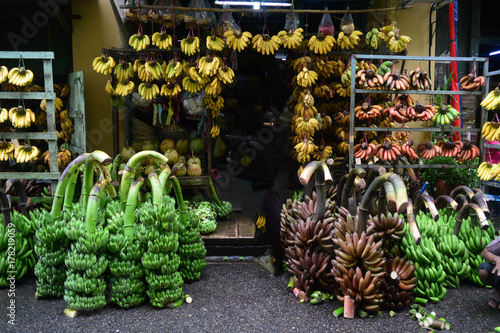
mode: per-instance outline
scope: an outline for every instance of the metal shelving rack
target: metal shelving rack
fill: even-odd
[[[484,71],[485,82],[484,93],[483,99],[486,97],[490,90],[490,82],[489,78],[493,76],[500,75],[500,70],[492,71],[490,72],[487,67]],[[485,186],[488,186],[500,188],[500,183],[492,181],[485,181],[479,180],[481,190],[485,191]],[[482,148],[500,149],[500,144],[486,144],[485,139],[480,136],[480,143]],[[488,121],[488,113],[489,111],[484,108],[481,108],[481,126]],[[483,152],[480,161],[483,162],[485,161],[485,155],[483,149],[480,150]]]
[[[46,99],[47,128],[47,132],[0,132],[0,139],[14,139],[47,140],[48,144],[50,159],[50,172],[0,172],[0,179],[18,178],[19,179],[50,179],[52,184],[52,189],[56,188],[60,175],[57,159],[57,139],[54,101],[56,97],[53,87],[53,80],[52,63],[54,56],[54,52],[27,52],[5,51],[0,51],[0,59],[6,59],[41,60],[43,63],[43,71],[45,92],[6,92],[0,91],[0,100],[4,99],[17,100],[39,100]]]
[[[486,80],[486,85],[483,91],[462,91],[410,90],[379,90],[359,89],[355,87],[355,80],[351,79],[350,110],[350,131],[349,139],[350,143],[349,150],[349,168],[359,167],[370,168],[379,166],[386,167],[386,164],[355,164],[353,153],[354,147],[354,135],[355,131],[379,131],[386,132],[405,131],[436,132],[480,132],[481,128],[387,128],[382,128],[360,127],[355,126],[355,100],[356,94],[400,94],[402,93],[412,95],[465,95],[486,96],[489,84],[487,75],[488,71],[488,58],[478,57],[434,57],[412,56],[380,55],[354,54],[351,58],[351,78],[355,77],[356,73],[356,59],[375,60],[398,60],[407,61],[411,60],[418,61],[450,62],[450,61],[469,62],[480,62],[484,63],[483,69]],[[406,168],[477,168],[478,165],[454,165],[432,164],[412,164],[403,166]],[[482,156],[484,150],[482,138],[479,146]],[[486,117],[483,111],[483,117]],[[479,158],[482,160],[483,156]]]

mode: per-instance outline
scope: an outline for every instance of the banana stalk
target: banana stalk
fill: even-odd
[[[142,151],[132,156],[127,163],[123,174],[120,187],[120,191],[121,201],[123,209],[126,208],[128,193],[130,186],[131,178],[133,174],[134,169],[138,166],[140,167],[140,162],[145,159],[152,158],[158,161],[162,164],[166,164],[168,160],[165,156],[157,152],[153,151]]]
[[[455,198],[460,192],[464,192],[468,197],[470,201],[474,195],[474,191],[468,187],[463,185],[459,186],[458,185],[455,189],[454,188],[450,194],[450,196],[456,200]]]
[[[119,154],[114,158],[114,160],[113,161],[111,173],[113,183],[118,182],[118,172],[119,166],[123,160],[123,156]]]
[[[348,199],[351,193],[355,179],[358,177],[362,178],[366,177],[366,171],[359,167],[355,167],[357,168],[352,169],[347,178],[344,185],[342,190],[342,194],[340,204],[343,207],[348,208]]]
[[[457,203],[458,205],[457,210],[459,210],[464,206],[469,203],[468,198],[463,194],[459,194],[455,196],[454,199]]]
[[[124,216],[124,235],[133,241],[134,236],[134,232],[133,227],[135,220],[135,216],[134,214],[137,203],[139,191],[144,181],[145,180],[141,177],[133,183],[130,188],[128,195],[127,203]]]
[[[164,191],[164,195],[168,195],[170,190],[171,185],[169,185],[168,191],[164,188],[166,187],[168,183],[168,179],[170,176],[172,172],[170,168],[171,167],[165,167],[160,173],[159,177],[161,190]]]
[[[79,173],[78,171],[71,175],[68,185],[66,187],[64,202],[63,206],[65,210],[70,211],[71,211],[72,207],[73,207],[73,203],[75,188],[77,181]]]
[[[415,213],[417,216],[419,212],[422,204],[423,203],[428,210],[432,217],[435,222],[439,219],[439,213],[431,197],[425,191],[422,193],[416,192],[413,199],[414,205]]]
[[[92,188],[94,184],[94,167],[96,162],[95,162],[91,156],[87,160],[84,170],[82,182],[81,199],[81,205],[83,210],[86,211],[87,208],[89,195]]]
[[[471,209],[475,211],[480,224],[482,229],[485,230],[489,228],[489,221],[485,215],[482,209],[476,204],[472,203],[468,203],[459,210],[457,215],[453,233],[455,235],[458,237],[462,225],[462,221],[467,218]]]
[[[325,210],[326,198],[326,194],[325,185],[331,185],[332,181],[332,177],[329,169],[324,162],[320,161],[312,161],[306,165],[304,169],[299,178],[301,184],[306,185],[310,182],[313,175],[315,176],[315,184],[317,197],[316,206],[316,213],[314,217],[313,216],[313,221],[317,221],[324,218]]]
[[[413,169],[408,167],[402,167],[405,168],[408,173],[408,174],[410,178],[413,182],[416,182],[417,180],[415,173]],[[410,165],[410,164],[406,157],[404,156],[398,156],[398,160],[403,164]]]
[[[163,189],[160,182],[158,174],[155,172],[150,172],[148,176],[148,180],[151,188],[152,194],[152,198],[153,204],[157,207],[158,207],[162,204]]]
[[[19,205],[21,208],[22,214],[27,217],[29,217],[29,215],[26,206],[27,200],[27,196],[26,191],[22,183],[19,179],[13,178],[11,178],[7,180],[5,187],[5,192],[8,192],[9,188],[13,186],[15,187],[16,191],[20,198],[20,202]]]
[[[52,208],[50,213],[54,221],[60,217],[60,213],[63,203],[63,201],[67,184],[70,180],[72,174],[78,171],[78,169],[83,163],[89,159],[90,154],[86,153],[81,155],[76,158],[66,167],[61,176],[58,183],[56,190],[54,194],[54,198]]]
[[[421,239],[421,235],[419,229],[413,209],[413,204],[411,199],[409,197],[408,202],[407,213],[406,215],[407,221],[410,231],[417,246],[420,244]]]
[[[222,206],[222,204],[219,198],[218,197],[217,193],[213,184],[211,177],[209,179],[209,188],[211,193],[214,200],[218,206]]]
[[[397,210],[396,194],[395,193],[394,186],[389,182],[384,182],[383,187],[385,194],[386,203],[389,211],[392,212],[396,212]],[[379,212],[383,214],[384,211]]]
[[[366,178],[366,186],[369,187],[373,180],[377,177],[388,172],[387,171],[384,167],[377,166],[375,167],[370,169]]]
[[[97,163],[98,168],[101,172],[101,177],[105,180],[106,180],[108,185],[105,189],[109,197],[114,198],[117,196],[116,190],[114,186],[108,165],[103,165],[102,163],[98,162]]]
[[[482,193],[477,192],[471,199],[471,203],[476,203],[483,211],[488,219],[490,218],[491,213],[488,206],[486,197],[485,197],[484,193],[480,192]]]
[[[6,194],[3,189],[0,188],[0,205],[3,216],[3,222],[5,227],[7,227],[11,222],[10,207],[8,198]]]
[[[342,190],[340,189],[343,189],[346,181],[348,177],[348,175],[350,174],[346,173],[341,176],[337,190],[336,202],[339,204],[341,202],[342,196]]]
[[[458,204],[454,199],[447,195],[441,195],[435,199],[435,204],[436,208],[441,207],[440,204],[444,202],[445,203],[444,206],[447,204],[451,207],[453,211],[456,211],[458,207]]]
[[[182,225],[186,225],[187,221],[187,213],[184,201],[183,199],[181,187],[179,182],[176,176],[172,176],[171,175],[170,180],[172,183],[173,188],[175,196],[177,201],[179,213],[179,215]],[[213,188],[213,185],[210,187]]]
[[[110,183],[105,180],[100,180],[93,186],[91,191],[89,197],[86,213],[86,225],[88,233],[93,233],[95,230],[98,214],[98,205],[100,196],[105,192],[101,191],[107,187]]]

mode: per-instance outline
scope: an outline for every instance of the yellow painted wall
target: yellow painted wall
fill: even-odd
[[[109,77],[96,73],[92,68],[92,62],[95,57],[100,55],[102,47],[121,47],[121,41],[109,0],[72,0],[72,10],[74,15],[80,15],[82,19],[73,19],[73,67],[74,71],[84,70],[85,78],[86,122],[87,130],[87,151],[98,149],[102,150],[111,155],[113,147],[112,115],[109,98],[104,89],[106,83]]]

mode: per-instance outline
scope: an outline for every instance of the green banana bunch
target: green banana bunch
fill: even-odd
[[[64,299],[71,309],[79,311],[89,311],[104,307],[106,304],[106,298],[104,293],[94,296],[84,296],[80,295],[80,293],[66,289],[64,295]]]
[[[128,237],[127,237],[121,232],[119,233],[111,233],[109,237],[109,240],[107,246],[107,250],[113,255],[120,255],[121,251],[125,248],[129,241]]]
[[[381,75],[383,76],[387,73],[392,71],[393,62],[391,61],[384,61],[377,69],[376,73]]]
[[[222,200],[221,205],[219,205],[216,203],[212,203],[212,208],[215,212],[219,218],[225,218],[227,219],[232,211],[233,211],[233,208],[231,203],[227,201],[223,201]]]
[[[172,289],[148,289],[146,292],[149,298],[152,305],[156,307],[164,307],[171,303],[176,301],[182,298],[182,287]]]
[[[177,289],[183,285],[183,280],[181,275],[178,271],[170,274],[164,275],[159,275],[147,270],[146,273],[146,281],[151,289],[155,290],[162,289]]]
[[[110,302],[118,305],[123,308],[128,308],[140,305],[145,301],[146,295],[146,286],[143,278],[134,278],[123,276],[119,277],[113,277],[109,280],[110,292]]]
[[[438,238],[438,249],[443,255],[443,260],[442,264],[447,275],[446,282],[446,287],[458,288],[460,284],[460,280],[468,279],[471,268],[469,261],[469,253],[463,241],[462,241],[455,235],[449,234],[439,237]]]
[[[66,280],[64,284],[66,289],[76,292],[88,294],[99,294],[104,292],[107,286],[105,280],[101,278],[90,278],[84,274],[70,268],[70,270],[68,270]]]
[[[370,46],[374,49],[377,50],[381,44],[381,40],[378,35],[379,34],[379,30],[377,28],[373,28],[372,30],[366,33],[366,44]]]
[[[156,270],[161,268],[161,266],[165,265],[171,260],[172,256],[176,255],[172,253],[157,253],[150,251],[146,251],[148,252],[145,252],[142,258],[142,263],[145,268],[151,270]]]
[[[97,263],[97,256],[93,253],[80,253],[75,250],[74,244],[71,244],[71,250],[65,259],[65,263],[68,268],[79,271],[85,271]]]
[[[199,221],[199,228],[201,234],[207,234],[212,232],[216,230],[217,226],[216,217],[217,219],[217,213],[213,209],[213,205],[206,201],[202,201],[194,208],[195,214]]]
[[[111,274],[116,277],[121,276],[128,276],[132,278],[140,278],[144,276],[144,272],[143,267],[141,263],[135,260],[131,260],[123,261],[119,258],[115,258],[111,260],[109,266]]]
[[[158,253],[176,252],[179,246],[178,240],[179,236],[177,233],[173,233],[169,235],[161,235],[157,238],[153,238],[153,240],[149,240],[147,243],[149,250],[153,252]]]
[[[444,104],[437,108],[437,111],[432,118],[432,120],[436,122],[438,125],[443,126],[447,125],[452,123],[453,120],[457,119],[460,113],[450,105],[446,105]]]
[[[68,238],[75,241],[82,237],[85,233],[85,226],[82,219],[76,217],[72,217],[69,221],[64,230],[65,233]]]
[[[183,258],[201,258],[205,257],[206,253],[206,249],[203,242],[195,242],[197,243],[190,244],[186,244],[180,245],[178,254]]]

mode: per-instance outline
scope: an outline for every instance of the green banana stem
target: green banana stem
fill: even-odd
[[[359,218],[357,231],[359,235],[360,234],[367,229],[367,220],[369,212],[368,208],[370,200],[372,200],[376,192],[385,182],[389,181],[389,177],[394,173],[386,173],[379,176],[374,179],[368,187],[364,194],[362,199],[358,210],[359,212]]]
[[[96,162],[90,155],[85,166],[83,174],[82,184],[81,199],[81,203],[82,209],[86,211],[90,192],[94,184],[94,167]]]
[[[407,221],[409,228],[414,240],[415,240],[416,245],[420,245],[419,244],[421,240],[421,235],[419,229],[413,209],[413,204],[410,198],[408,200],[407,214],[406,215]]]
[[[22,183],[19,179],[13,178],[11,178],[7,180],[5,187],[5,192],[8,192],[8,189],[12,186],[14,186],[20,198],[20,202],[19,205],[21,208],[22,214],[27,217],[29,217],[29,215],[26,206],[27,200],[27,196],[26,191]]]
[[[98,150],[96,150],[91,153],[93,159],[105,166],[106,166],[110,165],[113,161],[111,157],[106,153],[102,151]]]
[[[136,167],[140,167],[140,162],[145,159],[150,158],[157,160],[162,164],[166,164],[168,160],[165,156],[157,152],[153,151],[142,151],[132,156],[127,163],[122,177],[120,188],[120,197],[123,209],[125,209],[132,176]]]
[[[410,178],[413,182],[416,182],[417,180],[417,178],[413,169],[408,167],[403,167],[407,172]],[[409,161],[403,156],[398,156],[398,160],[403,164],[408,165],[410,165]]]
[[[313,221],[317,221],[321,220],[325,218],[326,202],[326,183],[325,179],[331,179],[331,175],[329,169],[321,167],[316,169],[315,176],[315,185],[317,198],[316,205],[316,213],[313,218]],[[325,176],[325,172],[327,173]]]
[[[222,206],[222,204],[220,200],[217,195],[217,193],[213,184],[211,177],[209,177],[209,185],[210,191],[212,195],[214,201],[215,201],[218,206]],[[175,184],[174,186],[174,192],[175,190]],[[176,195],[177,197],[177,194]]]
[[[447,195],[441,195],[435,199],[435,204],[436,208],[443,207],[441,205],[443,202],[445,207],[447,203],[450,207],[451,207],[453,211],[456,211],[458,207],[458,204],[454,199]]]
[[[471,199],[471,203],[475,203],[482,209],[488,219],[489,218],[491,214],[487,203],[487,200],[484,194],[485,193],[476,193]]]
[[[369,187],[372,181],[377,177],[388,172],[387,171],[384,167],[377,166],[372,168],[371,168],[366,177],[366,187]]]
[[[114,160],[113,161],[111,173],[113,183],[118,182],[118,170],[121,163],[123,159],[123,156],[119,154],[114,158]]]
[[[455,189],[454,188],[450,194],[450,197],[454,198],[456,201],[455,197],[461,192],[463,192],[468,196],[469,200],[475,195],[474,191],[468,187],[463,185],[459,186],[458,185]]]
[[[139,191],[144,181],[143,177],[139,177],[139,179],[133,182],[131,186],[128,194],[127,203],[124,216],[124,235],[130,239],[128,240],[133,240],[134,234],[133,226],[135,222],[135,216],[134,212],[137,205]]]
[[[439,212],[438,212],[433,200],[432,199],[426,192],[421,193],[417,192],[413,199],[414,201],[415,214],[418,215],[418,214],[421,209],[421,205],[424,204],[434,220],[436,222],[439,218]]]
[[[110,173],[109,166],[103,164],[97,161],[97,166],[99,169],[101,173],[101,178],[107,181],[108,182],[108,186],[106,187],[106,191],[109,197],[114,198],[117,196],[116,190],[114,186],[113,185],[113,181]]]
[[[187,213],[184,201],[183,199],[181,187],[179,182],[176,176],[174,175],[170,177],[170,181],[172,182],[174,192],[178,206],[179,213],[181,222],[185,226],[187,222]]]
[[[151,188],[152,194],[152,200],[154,205],[158,207],[161,205],[162,201],[163,191],[158,174],[155,172],[151,172],[148,176],[148,180]]]
[[[2,188],[0,188],[0,204],[3,217],[3,223],[6,228],[11,222],[11,220],[10,211],[11,211],[8,198],[6,194]]]
[[[78,169],[91,155],[86,153],[78,156],[66,167],[62,174],[60,178],[55,192],[54,193],[54,198],[52,208],[50,213],[53,221],[60,217],[60,213],[63,203],[64,196],[67,184],[69,181],[72,174],[78,171]]]
[[[385,182],[383,185],[383,189],[384,189],[387,207],[390,212],[396,212],[398,207],[397,206],[395,190],[393,185],[389,182]]]
[[[322,168],[321,162],[319,161],[312,161],[307,164],[304,168],[299,178],[300,183],[304,186],[309,183],[310,179],[315,173],[315,172],[318,168]]]
[[[348,208],[348,199],[356,177],[358,177],[362,178],[366,177],[366,172],[363,168],[357,167],[353,169],[352,169],[347,178],[342,191],[341,204],[342,207]]]
[[[63,206],[65,210],[69,211],[72,209],[73,205],[74,196],[75,188],[79,174],[79,172],[76,172],[71,175],[70,180],[66,188],[64,202]]]
[[[167,183],[167,181],[170,176],[172,172],[169,166],[167,164],[163,170],[161,170],[159,177],[161,187],[164,191],[164,189]]]
[[[106,180],[101,180],[97,182],[92,188],[89,197],[88,204],[86,212],[86,221],[87,233],[94,233],[97,222],[98,212],[98,205],[100,196],[104,193],[103,189],[109,184]]]
[[[482,209],[476,204],[472,203],[469,203],[464,206],[458,211],[454,228],[454,235],[458,236],[461,228],[463,219],[467,218],[469,214],[470,210],[474,210],[480,223],[483,230],[489,229],[489,221],[485,215]]]

